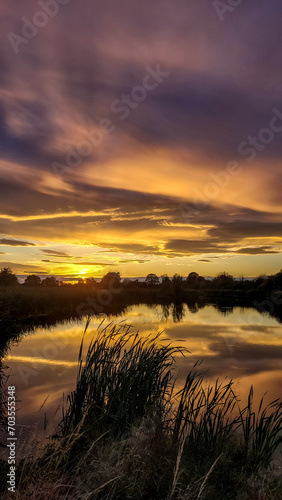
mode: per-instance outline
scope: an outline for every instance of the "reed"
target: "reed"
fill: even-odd
[[[75,500],[82,498],[111,500],[120,499],[219,500],[234,500],[238,498],[249,500],[277,500],[281,498],[282,477],[273,471],[273,454],[278,452],[281,444],[282,410],[280,399],[265,406],[262,398],[257,413],[253,409],[253,389],[251,387],[247,405],[241,409],[239,400],[233,389],[233,381],[218,381],[208,384],[198,362],[189,372],[182,388],[176,391],[175,357],[189,355],[187,350],[161,340],[160,334],[154,337],[142,337],[127,324],[102,323],[84,356],[84,335],[79,352],[76,388],[65,400],[62,419],[56,431],[38,458],[22,460],[18,465],[18,492],[16,498],[27,499],[68,498]],[[84,334],[90,324],[88,318]]]
[[[83,340],[79,351],[77,387],[67,398],[67,403],[60,426],[60,430],[64,436],[72,432],[84,418],[83,428],[87,427],[89,431],[102,432],[109,431],[113,437],[122,435],[134,424],[151,415],[157,416],[164,424],[171,410],[174,384],[172,369],[174,365],[174,355],[186,353],[184,348],[167,345],[161,345],[159,341],[160,334],[154,337],[142,337],[132,331],[132,326],[124,324],[110,324],[105,327],[101,325],[87,352],[84,364],[82,360]],[[89,323],[88,319],[85,332]]]

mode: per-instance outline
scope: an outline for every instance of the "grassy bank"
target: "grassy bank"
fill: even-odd
[[[272,459],[281,444],[282,416],[282,402],[277,400],[265,407],[262,401],[256,414],[253,410],[253,392],[251,388],[247,405],[243,408],[233,390],[233,381],[217,382],[213,385],[207,385],[197,366],[190,371],[182,389],[176,385],[175,356],[190,356],[184,349],[171,345],[157,338],[142,338],[127,325],[100,327],[89,348],[84,363],[82,359],[83,344],[79,354],[79,365],[76,389],[67,398],[61,423],[38,457],[22,459],[17,467],[17,494],[10,497],[5,492],[5,468],[3,463],[2,498],[33,499],[109,499],[248,500],[277,500],[281,498],[281,479],[274,467]]]

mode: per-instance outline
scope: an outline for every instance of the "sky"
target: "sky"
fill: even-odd
[[[281,24],[282,6],[280,1],[243,0],[234,8],[226,1],[159,0],[136,2],[129,0],[43,0],[36,2],[2,0],[0,8],[1,24],[0,69],[0,267],[9,267],[21,277],[28,274],[51,275],[70,280],[88,276],[100,277],[109,271],[119,271],[123,277],[145,276],[149,273],[186,275],[193,271],[205,276],[214,276],[223,271],[239,276],[252,276],[277,273],[281,268],[282,238],[281,162],[282,144],[282,37]]]

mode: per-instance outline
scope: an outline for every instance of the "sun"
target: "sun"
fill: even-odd
[[[87,272],[88,271],[84,269],[82,270],[78,273],[78,277],[84,281],[85,282],[87,275],[86,277]]]

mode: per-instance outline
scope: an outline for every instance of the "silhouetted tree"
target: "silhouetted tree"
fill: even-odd
[[[188,276],[186,280],[186,282],[189,287],[189,288],[198,289],[201,287],[203,287],[206,281],[204,277],[200,276],[199,274],[195,272],[191,272]]]
[[[146,285],[150,286],[154,286],[159,285],[159,279],[156,274],[151,273],[149,274],[148,274],[145,280]]]
[[[56,287],[60,285],[59,281],[54,277],[46,277],[46,278],[42,280],[42,285],[48,287]]]
[[[119,285],[121,281],[121,277],[119,272],[108,272],[102,279],[100,284],[102,288],[109,288],[109,286],[115,288]]]
[[[188,276],[186,280],[187,284],[192,287],[197,284],[199,278],[199,274],[195,272],[191,272]]]
[[[220,273],[217,277],[213,279],[212,283],[214,287],[219,289],[226,288],[230,288],[233,286],[234,282],[234,278],[230,274],[223,272],[225,273]]]
[[[34,286],[34,287],[42,285],[41,284],[41,280],[39,276],[33,275],[28,275],[24,282],[24,285],[29,286]]]
[[[257,279],[256,277],[254,281],[256,285],[257,286],[258,286],[262,284],[268,280],[268,277],[265,275],[262,275],[258,276]]]
[[[161,285],[164,287],[168,287],[171,283],[170,279],[167,274],[163,274],[165,275],[162,275],[160,279],[161,279]]]
[[[181,300],[183,289],[183,277],[176,273],[172,278],[171,283],[172,281],[172,287],[175,295],[175,299],[179,301],[180,300]]]
[[[4,286],[6,287],[18,285],[18,280],[17,276],[13,273],[11,269],[7,267],[4,268],[0,270],[0,286]]]
[[[176,273],[176,275],[175,273],[172,279],[172,283],[175,284],[181,284],[183,281],[183,277]]]

